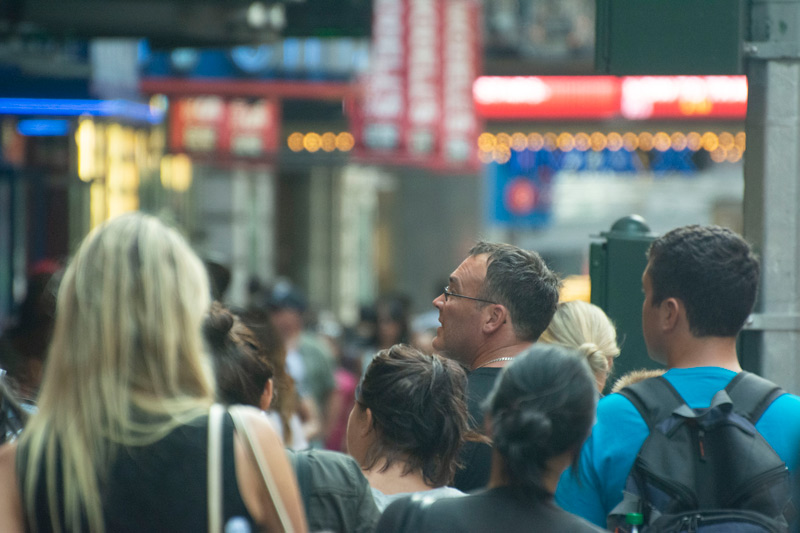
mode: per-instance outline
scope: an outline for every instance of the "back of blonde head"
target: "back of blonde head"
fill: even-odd
[[[560,302],[550,324],[538,341],[542,342],[577,349],[585,356],[599,384],[604,384],[610,370],[609,360],[619,355],[620,351],[616,341],[616,331],[614,325],[602,309],[595,305],[581,301]]]
[[[213,400],[213,379],[203,352],[201,324],[209,303],[209,288],[204,266],[180,234],[149,215],[136,213],[114,218],[89,234],[66,270],[58,295],[55,327],[39,401],[39,410],[19,442],[27,460],[24,493],[28,518],[32,520],[37,474],[43,467],[51,476],[62,466],[65,522],[54,526],[79,531],[81,516],[85,517],[92,531],[103,531],[102,506],[97,482],[104,479],[117,447],[152,443],[180,424],[206,410]],[[46,480],[50,506],[56,503],[55,480]]]

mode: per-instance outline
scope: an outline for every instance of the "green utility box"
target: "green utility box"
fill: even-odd
[[[662,366],[649,359],[642,332],[641,313],[644,297],[641,281],[642,276],[647,264],[646,251],[655,237],[642,217],[634,214],[617,220],[612,226],[610,231],[601,233],[598,237],[604,240],[590,244],[591,302],[602,308],[615,324],[617,329],[617,339],[621,349],[621,353],[614,363],[614,369],[607,383],[607,388],[611,387],[617,378],[631,370],[647,368],[651,370]]]
[[[618,75],[727,75],[743,73],[742,43],[747,25],[747,8],[750,4],[744,0],[596,0],[596,31],[595,64],[597,72]]]

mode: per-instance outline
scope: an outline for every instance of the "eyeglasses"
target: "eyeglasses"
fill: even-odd
[[[454,293],[449,290],[449,286],[446,286],[443,290],[445,297],[445,301],[448,301],[448,297],[456,297],[461,298],[493,304],[497,304],[498,303],[489,300],[473,297],[458,294]]]

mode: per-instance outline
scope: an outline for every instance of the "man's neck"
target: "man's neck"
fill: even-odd
[[[478,368],[490,367],[502,367],[510,361],[506,358],[512,358],[530,347],[534,343],[528,342],[518,342],[513,344],[483,350],[476,356],[471,365],[470,370],[474,370]]]
[[[735,337],[692,337],[691,339],[673,348],[667,355],[667,368],[715,367],[724,368],[738,373],[742,370],[737,357]]]

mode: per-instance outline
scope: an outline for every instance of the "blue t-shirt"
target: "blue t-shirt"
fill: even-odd
[[[618,393],[603,398],[598,404],[597,418],[591,434],[581,450],[578,475],[573,477],[571,467],[562,474],[556,493],[556,502],[564,509],[605,528],[607,515],[621,500],[625,482],[639,450],[649,434],[647,425],[631,402]],[[793,474],[797,470],[800,439],[800,397],[785,393],[775,400],[758,421],[756,428],[778,454]],[[737,373],[715,366],[671,370],[663,374],[691,408],[708,408],[715,393],[724,388]]]

